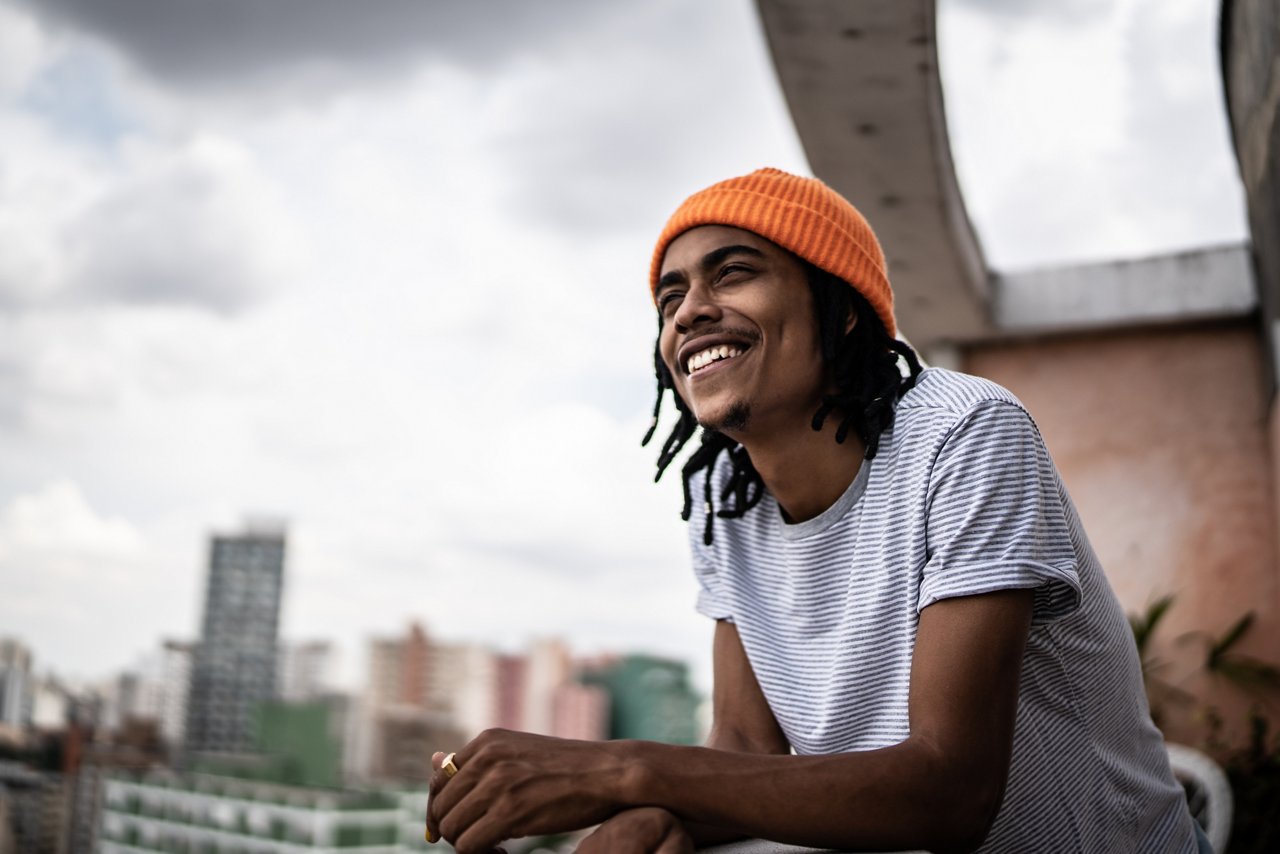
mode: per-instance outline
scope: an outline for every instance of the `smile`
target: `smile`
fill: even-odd
[[[687,360],[686,365],[687,372],[691,375],[714,363],[734,358],[745,352],[745,348],[732,345],[720,345],[706,348],[694,354]]]

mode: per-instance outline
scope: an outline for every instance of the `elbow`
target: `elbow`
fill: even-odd
[[[967,820],[951,822],[946,828],[940,828],[939,839],[929,846],[929,850],[937,854],[969,854],[978,850],[986,839],[993,822],[990,820],[980,821],[971,817]]]
[[[990,832],[1003,800],[1007,775],[1007,769],[975,773],[975,768],[958,769],[950,774],[940,774],[924,806],[929,820],[927,824],[933,831],[927,847],[936,854],[967,854],[980,848]]]

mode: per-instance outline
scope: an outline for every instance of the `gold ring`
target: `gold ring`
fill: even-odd
[[[456,753],[449,753],[442,762],[441,769],[444,772],[446,779],[452,778],[459,770],[454,761]]]

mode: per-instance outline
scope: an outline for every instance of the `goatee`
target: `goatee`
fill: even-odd
[[[742,402],[732,404],[725,416],[718,421],[698,421],[703,428],[722,433],[733,431],[743,431],[748,425],[751,413],[749,404]]]

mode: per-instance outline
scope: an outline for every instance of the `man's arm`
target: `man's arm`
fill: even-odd
[[[768,705],[747,657],[736,628],[731,622],[721,620],[716,623],[713,645],[713,725],[706,744],[708,748],[736,752],[766,754],[789,754],[790,746]]]
[[[629,743],[631,754],[648,772],[635,792],[687,819],[729,828],[751,835],[815,847],[892,849],[925,848],[936,851],[971,850],[985,838],[1003,797],[1011,752],[1021,659],[1031,618],[1031,591],[1006,591],[941,601],[922,611],[914,653],[909,704],[910,734],[902,743],[878,750],[827,756],[785,757],[747,757],[702,750],[685,750],[677,756],[665,745]]]
[[[765,698],[747,657],[736,628],[731,622],[721,620],[716,623],[713,645],[713,691],[712,696],[713,722],[706,744],[706,748],[741,753],[789,755],[790,746]],[[720,844],[744,838],[743,833],[693,822],[684,822],[687,831],[697,847]]]
[[[592,825],[628,807],[658,806],[689,822],[714,826],[744,835],[818,847],[849,849],[925,848],[939,852],[972,850],[982,842],[999,808],[1008,774],[1022,656],[1031,618],[1032,591],[1014,590],[940,601],[922,610],[914,649],[909,704],[910,731],[904,742],[883,749],[826,756],[769,755],[638,742],[590,744],[501,733],[481,737],[458,753],[459,774],[447,784],[436,775],[429,818],[462,852],[485,851],[504,838]],[[718,737],[757,747],[782,748],[786,742],[750,716]]]

